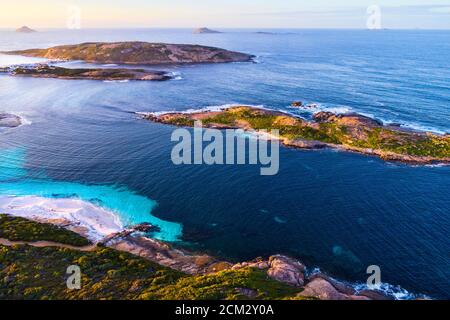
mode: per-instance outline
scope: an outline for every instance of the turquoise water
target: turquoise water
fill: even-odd
[[[29,196],[29,195],[38,196],[46,198],[74,198],[96,204],[117,214],[120,218],[122,223],[126,225],[130,225],[145,222],[149,222],[160,228],[160,231],[154,233],[152,236],[158,239],[166,241],[179,241],[182,233],[182,228],[181,224],[169,222],[159,219],[151,215],[151,211],[158,205],[155,201],[143,196],[138,195],[125,187],[120,187],[100,185],[86,185],[78,183],[73,183],[61,181],[54,181],[47,178],[37,179],[28,179],[27,175],[27,171],[24,167],[26,156],[26,150],[22,148],[0,151],[0,195]]]

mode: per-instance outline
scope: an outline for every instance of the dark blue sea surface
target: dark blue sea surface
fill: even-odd
[[[350,153],[327,150],[305,151],[281,148],[279,175],[262,177],[258,166],[174,166],[170,158],[173,143],[169,139],[174,128],[141,120],[136,112],[183,110],[237,103],[259,105],[308,117],[309,111],[288,107],[294,99],[317,104],[320,110],[355,111],[413,128],[450,133],[450,31],[272,30],[274,34],[258,34],[251,30],[231,30],[223,34],[192,35],[189,30],[57,30],[28,34],[0,31],[0,51],[92,41],[112,41],[133,40],[204,44],[255,54],[257,63],[156,67],[176,73],[178,79],[166,82],[112,82],[0,77],[0,111],[15,113],[26,119],[27,126],[0,131],[0,195],[40,195],[46,197],[77,197],[114,210],[126,224],[146,220],[160,222],[163,232],[154,236],[170,241],[181,240],[180,245],[237,261],[279,253],[289,254],[336,277],[355,282],[366,282],[368,265],[380,265],[383,281],[415,293],[450,299],[450,167],[412,166],[388,163],[376,158]],[[30,61],[0,54],[0,65]],[[83,66],[81,62],[63,63],[64,66]]]

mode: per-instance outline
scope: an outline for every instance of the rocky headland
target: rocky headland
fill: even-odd
[[[216,111],[203,111],[188,113],[145,114],[144,118],[150,121],[179,126],[194,126],[195,121],[201,120],[203,127],[222,129],[232,128],[256,132],[260,130],[279,130],[279,136],[271,138],[280,140],[284,146],[306,149],[312,149],[331,148],[376,156],[389,161],[396,161],[413,164],[450,164],[450,135],[440,135],[427,132],[421,132],[409,130],[393,125],[385,125],[379,121],[356,113],[336,114],[329,112],[318,112],[314,114],[312,122],[286,113],[257,108],[249,106],[236,106]]]
[[[31,57],[39,57],[54,60],[80,60],[93,63],[120,64],[149,65],[178,64],[213,63],[246,62],[251,62],[254,56],[248,54],[212,47],[184,44],[171,44],[139,42],[119,42],[113,43],[95,42],[93,43],[88,43],[58,46],[45,49],[34,49],[2,52],[6,54],[21,55]]]
[[[274,255],[267,258],[258,258],[251,261],[236,263],[219,260],[206,254],[190,252],[175,248],[170,244],[142,236],[133,236],[133,233],[151,230],[153,226],[146,224],[138,225],[112,235],[101,241],[96,241],[75,224],[67,221],[54,219],[46,221],[41,219],[37,222],[21,218],[0,214],[0,251],[2,247],[9,248],[11,255],[20,254],[13,260],[18,268],[10,271],[7,267],[3,272],[12,274],[3,279],[9,279],[29,262],[41,264],[46,263],[48,255],[54,255],[51,260],[53,264],[67,263],[67,259],[79,252],[84,255],[74,262],[84,264],[84,271],[87,265],[97,265],[87,262],[96,259],[95,255],[102,253],[108,248],[108,258],[100,263],[107,261],[109,272],[100,271],[96,278],[107,277],[111,274],[120,282],[125,292],[133,292],[138,280],[128,283],[126,278],[140,276],[146,278],[153,276],[155,268],[170,268],[160,270],[175,270],[184,279],[182,285],[190,287],[189,296],[181,295],[182,299],[202,299],[202,293],[212,289],[211,298],[216,299],[226,293],[228,299],[268,299],[278,298],[289,299],[354,300],[386,300],[395,298],[379,290],[359,289],[345,282],[339,281],[321,272],[308,272],[307,267],[298,260],[282,255]],[[112,271],[117,257],[123,253],[132,254],[125,261],[136,260],[132,263],[121,267],[120,271]],[[167,283],[157,289],[165,294],[160,299],[177,299],[180,295],[168,295],[167,289],[174,284],[169,276]],[[67,298],[64,293],[55,292],[54,286],[42,295]],[[156,264],[153,268],[142,270],[136,268],[140,265],[145,265],[145,260]],[[97,296],[98,289],[91,293],[87,287],[84,291],[86,300]],[[124,273],[129,274],[124,280],[119,275]],[[32,287],[33,283],[23,283],[27,287]],[[35,281],[35,277],[31,276],[29,282]],[[2,283],[0,279],[0,292],[2,292]],[[123,295],[116,297],[123,300]],[[44,291],[45,285],[39,291]],[[206,281],[205,287],[201,284]]]
[[[13,76],[31,77],[40,78],[49,78],[81,80],[95,80],[118,81],[127,80],[150,81],[164,81],[172,78],[170,75],[163,71],[153,71],[142,69],[112,68],[66,68],[53,66],[45,64],[39,64],[41,65],[21,66],[4,68],[0,68],[0,73],[6,73]]]

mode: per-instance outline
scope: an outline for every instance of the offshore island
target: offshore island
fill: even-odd
[[[379,121],[357,113],[337,114],[325,111],[314,113],[312,122],[286,113],[247,106],[235,106],[216,111],[204,111],[185,113],[172,112],[155,115],[151,113],[143,115],[145,119],[152,121],[170,125],[192,127],[196,121],[200,120],[205,128],[226,129],[242,129],[246,131],[270,130],[274,129],[279,130],[279,136],[274,138],[279,139],[285,146],[303,149],[314,149],[331,148],[376,156],[389,161],[396,161],[414,164],[450,164],[450,134],[440,135],[431,133],[408,130],[395,125],[385,125]]]
[[[53,60],[80,60],[93,63],[154,65],[175,64],[216,63],[245,62],[251,62],[254,56],[248,54],[212,47],[198,45],[153,43],[143,42],[117,42],[113,43],[99,42],[66,45],[53,47],[45,49],[33,49],[2,52],[6,54],[45,58]]]

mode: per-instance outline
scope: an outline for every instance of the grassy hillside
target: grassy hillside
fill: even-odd
[[[107,248],[100,248],[92,252],[82,252],[68,249],[48,247],[43,249],[24,245],[11,247],[0,246],[0,299],[107,299],[168,300],[191,299],[195,300],[216,299],[280,299],[294,297],[300,290],[270,279],[264,271],[249,268],[233,271],[224,271],[209,275],[191,276],[166,268],[144,259],[122,252]],[[81,290],[69,290],[66,286],[66,268],[71,265],[78,265],[82,272],[82,285]]]

